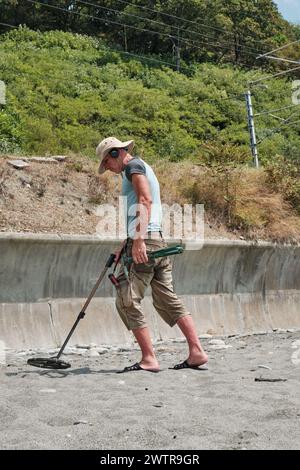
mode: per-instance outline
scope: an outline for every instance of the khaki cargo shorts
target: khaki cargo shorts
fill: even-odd
[[[120,285],[117,289],[116,307],[120,316],[128,330],[145,327],[147,326],[145,318],[141,308],[141,302],[144,297],[146,289],[150,284],[152,291],[153,305],[164,321],[171,327],[175,325],[178,319],[189,314],[181,301],[174,292],[172,281],[172,265],[169,257],[150,260],[146,263],[136,264],[132,263],[128,270],[128,280],[122,267],[117,277]],[[162,237],[161,239],[145,239],[147,251],[154,251],[168,246]],[[127,239],[126,252],[127,256],[131,256],[132,245],[133,239]]]

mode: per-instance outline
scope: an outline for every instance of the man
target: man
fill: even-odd
[[[151,167],[141,159],[131,155],[134,144],[133,140],[123,142],[114,137],[109,137],[100,142],[96,150],[96,154],[100,159],[99,173],[103,174],[106,170],[122,175],[122,195],[127,198],[127,239],[125,248],[128,256],[132,256],[134,262],[129,268],[128,274],[124,268],[118,275],[119,286],[117,290],[116,307],[121,318],[128,329],[132,331],[141,349],[142,357],[139,363],[126,367],[122,372],[141,370],[159,372],[159,364],[153,349],[150,332],[141,308],[141,303],[147,287],[151,285],[154,306],[163,319],[171,326],[177,324],[187,339],[190,354],[186,360],[176,365],[174,369],[196,368],[206,363],[208,358],[199,341],[193,320],[191,316],[173,290],[171,262],[169,258],[160,258],[153,260],[148,260],[147,251],[160,249],[167,246],[162,236],[161,228],[162,216],[159,183]]]

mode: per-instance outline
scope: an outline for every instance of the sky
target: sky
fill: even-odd
[[[273,0],[277,5],[280,12],[285,19],[293,23],[299,23],[300,25],[300,0]]]

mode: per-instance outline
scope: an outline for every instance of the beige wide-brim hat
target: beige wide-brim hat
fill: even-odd
[[[111,149],[128,149],[129,154],[131,152],[134,146],[134,141],[132,140],[124,142],[123,142],[118,139],[114,137],[109,137],[107,138],[106,138],[100,142],[96,149],[96,154],[99,158],[100,160],[100,164],[98,172],[99,174],[103,174],[106,171],[103,162],[104,159]]]

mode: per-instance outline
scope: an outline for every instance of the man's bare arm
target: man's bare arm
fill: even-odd
[[[137,201],[139,206],[137,211],[137,215],[139,219],[138,223],[136,227],[136,233],[135,233],[132,251],[133,258],[135,263],[144,263],[148,261],[148,258],[146,252],[146,246],[144,242],[144,238],[146,238],[147,229],[150,218],[151,212],[152,199],[149,184],[147,179],[145,175],[137,174],[132,174],[132,183],[137,197]]]

